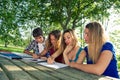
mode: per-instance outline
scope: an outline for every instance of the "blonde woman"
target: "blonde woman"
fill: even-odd
[[[114,47],[112,43],[107,41],[107,38],[104,31],[103,27],[97,22],[92,22],[88,24],[87,24],[84,31],[84,36],[85,42],[89,45],[87,46],[86,46],[79,56],[79,58],[77,62],[76,63],[74,62],[70,63],[70,66],[86,72],[95,74],[100,75],[110,76],[112,77],[119,78],[118,73],[117,66],[117,62],[116,58],[115,51]],[[87,64],[82,64],[85,58],[85,56],[87,60]]]
[[[64,31],[62,35],[61,44],[60,49],[57,50],[59,51],[57,51],[49,58],[48,59],[48,63],[53,63],[55,58],[61,54],[63,54],[63,56],[65,64],[69,65],[71,61],[72,62],[76,62],[80,53],[82,49],[82,48],[79,47],[77,43],[77,39],[75,35],[74,30],[70,29],[68,29]]]

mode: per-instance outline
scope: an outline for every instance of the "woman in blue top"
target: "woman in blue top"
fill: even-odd
[[[107,38],[106,36],[103,28],[99,23],[95,22],[90,22],[92,23],[87,24],[84,31],[84,37],[85,41],[88,45],[88,47],[87,45],[81,53],[80,53],[78,61],[76,63],[74,62],[70,63],[70,66],[81,70],[86,72],[95,74],[100,75],[110,76],[112,77],[119,78],[118,73],[117,66],[117,62],[114,48],[112,43],[108,42],[107,43]],[[85,56],[87,60],[87,64],[82,64],[85,58]]]

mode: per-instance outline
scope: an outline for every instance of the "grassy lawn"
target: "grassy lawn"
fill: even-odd
[[[118,70],[120,73],[120,59],[118,62]]]
[[[0,50],[3,50],[13,52],[18,52],[23,53],[24,48],[23,48],[12,46],[5,47],[0,45]]]
[[[118,66],[118,70],[120,73],[120,55],[117,55]]]
[[[0,50],[3,50],[13,52],[18,52],[23,53],[24,48],[17,47],[9,46],[7,48],[3,46],[0,46]],[[120,73],[120,55],[117,55],[118,65],[118,70]]]

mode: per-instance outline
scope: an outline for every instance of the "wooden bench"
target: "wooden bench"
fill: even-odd
[[[117,80],[117,79],[109,77],[103,76],[99,76],[83,72],[79,70],[71,68],[72,67],[66,67],[58,69],[55,69],[46,67],[39,65],[34,62],[26,62],[23,60],[14,60],[1,57],[0,58],[0,80]]]

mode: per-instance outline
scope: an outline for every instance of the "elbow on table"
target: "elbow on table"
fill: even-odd
[[[95,72],[96,75],[101,76],[102,75],[104,71],[100,70],[101,69],[96,69]]]
[[[97,73],[96,74],[96,75],[101,76],[103,74],[99,72]]]

